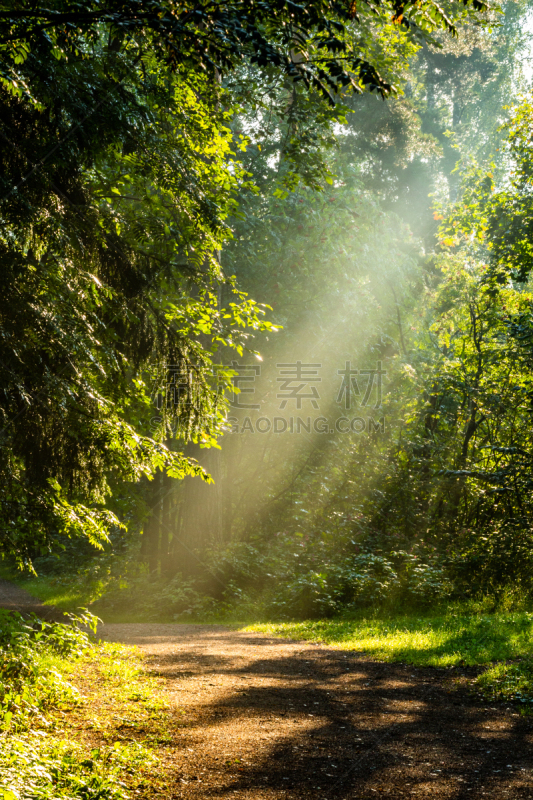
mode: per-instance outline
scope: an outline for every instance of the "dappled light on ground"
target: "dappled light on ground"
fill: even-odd
[[[420,665],[446,667],[461,664],[472,665],[531,656],[533,652],[533,614],[529,612],[516,612],[487,615],[450,613],[439,616],[386,616],[379,618],[310,620],[272,623],[262,623],[251,625],[243,630],[328,644],[347,650],[360,651],[386,661],[403,661]]]
[[[140,646],[148,655],[151,668],[166,678],[176,707],[174,732],[162,755],[168,773],[168,796],[175,798],[369,798],[378,796],[393,798],[533,798],[532,758],[533,718],[520,716],[513,707],[482,703],[469,694],[466,679],[474,673],[460,668],[440,670],[376,662],[353,653],[251,633],[234,632],[217,626],[128,624],[103,626],[102,638]]]

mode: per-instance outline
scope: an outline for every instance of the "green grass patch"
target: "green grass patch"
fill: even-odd
[[[161,679],[146,672],[142,653],[138,649],[115,644],[91,642],[81,623],[92,622],[89,615],[69,625],[30,620],[0,610],[0,800],[126,800],[155,796],[165,783],[158,749],[172,740],[172,726],[175,722]]]
[[[432,617],[414,616],[380,619],[337,619],[294,622],[273,622],[248,625],[240,630],[260,632],[292,639],[323,643],[340,649],[361,651],[381,661],[400,662],[421,666],[443,667],[492,665],[476,679],[476,686],[486,697],[533,704],[533,613],[518,612],[486,615],[472,615],[450,614]]]
[[[497,661],[533,656],[533,613],[519,612],[515,613],[473,616],[451,615],[437,617],[407,616],[389,619],[333,620],[317,620],[294,622],[261,623],[248,626],[243,630],[264,632],[279,636],[324,643],[344,649],[362,651],[382,661],[399,661],[422,666],[448,667],[460,664],[469,665],[481,665]]]
[[[141,770],[154,766],[157,760],[151,752],[134,743],[127,744],[117,743],[110,747],[88,749],[75,742],[69,742],[47,734],[34,732],[22,737],[0,737],[0,795],[5,800],[67,800],[93,798],[100,800],[129,800],[132,793],[126,781]]]
[[[524,704],[531,708],[533,704],[533,660],[528,659],[515,663],[502,663],[492,666],[477,679],[477,684],[485,697],[495,700],[515,701]]]
[[[10,581],[25,591],[37,600],[66,612],[72,612],[82,607],[87,607],[94,600],[92,593],[88,588],[75,584],[72,580],[65,581],[59,578],[41,576],[37,577],[21,573],[2,564],[0,568],[0,578]]]

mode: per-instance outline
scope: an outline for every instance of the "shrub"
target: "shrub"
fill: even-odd
[[[49,708],[78,702],[78,691],[62,677],[54,665],[51,655],[63,658],[80,656],[90,645],[88,634],[80,628],[80,624],[94,626],[97,619],[86,613],[81,616],[71,615],[71,624],[50,623],[40,620],[34,616],[28,621],[18,614],[0,611],[0,730],[26,730],[35,718],[43,720],[43,712]]]
[[[320,569],[303,569],[301,560],[288,567],[284,579],[272,592],[269,607],[276,615],[308,617],[329,616],[350,607],[379,606],[400,602],[408,604],[417,604],[449,596],[453,589],[444,567],[436,555],[426,553],[423,557],[403,551],[394,551],[386,555],[369,551],[363,551],[351,556],[336,560],[332,559]]]

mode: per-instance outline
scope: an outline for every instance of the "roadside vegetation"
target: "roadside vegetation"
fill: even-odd
[[[155,749],[161,741],[167,741],[174,719],[159,680],[149,676],[143,668],[142,658],[135,648],[98,643],[87,632],[97,621],[91,614],[74,615],[69,624],[49,623],[0,611],[0,797],[4,800],[55,800],[94,797],[110,800],[147,796],[156,791],[161,780],[161,766]]]
[[[533,612],[523,600],[519,602],[516,593],[510,593],[496,602],[492,596],[461,603],[444,603],[431,610],[424,606],[396,611],[389,607],[366,608],[325,619],[283,619],[284,615],[273,617],[267,608],[256,603],[212,604],[191,592],[188,597],[191,604],[184,613],[174,613],[160,599],[157,590],[147,582],[142,589],[148,594],[143,610],[109,609],[106,617],[109,622],[199,623],[222,624],[238,630],[260,632],[295,640],[309,641],[362,654],[378,660],[441,668],[464,667],[479,668],[478,674],[470,679],[471,689],[489,700],[518,703],[523,713],[533,713]],[[57,603],[67,611],[72,608],[63,590],[43,579],[22,581],[12,574],[19,586],[39,596],[52,606]],[[74,596],[78,599],[84,595],[79,590]],[[150,612],[150,599],[155,603]]]

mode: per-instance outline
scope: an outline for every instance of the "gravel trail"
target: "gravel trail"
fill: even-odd
[[[516,800],[533,797],[533,718],[520,716],[515,709],[478,702],[462,684],[467,678],[461,670],[440,670],[377,662],[356,653],[205,625],[111,624],[101,627],[102,639],[140,646],[147,654],[151,670],[166,678],[176,709],[176,724],[172,740],[164,749],[164,760],[170,776],[169,798],[244,798],[258,800],[278,798],[356,799],[386,798],[487,798]]]
[[[146,653],[148,668],[164,678],[173,703],[171,740],[159,746],[165,777],[165,798],[195,800],[206,798],[261,800],[369,800],[376,797],[469,800],[520,800],[533,797],[533,717],[522,717],[516,708],[484,703],[473,697],[466,686],[473,671],[432,669],[376,662],[362,655],[316,645],[230,630],[221,625],[103,624],[98,631],[103,640],[137,645]],[[0,606],[24,613],[34,612],[50,619],[62,616],[6,580],[0,580]]]

